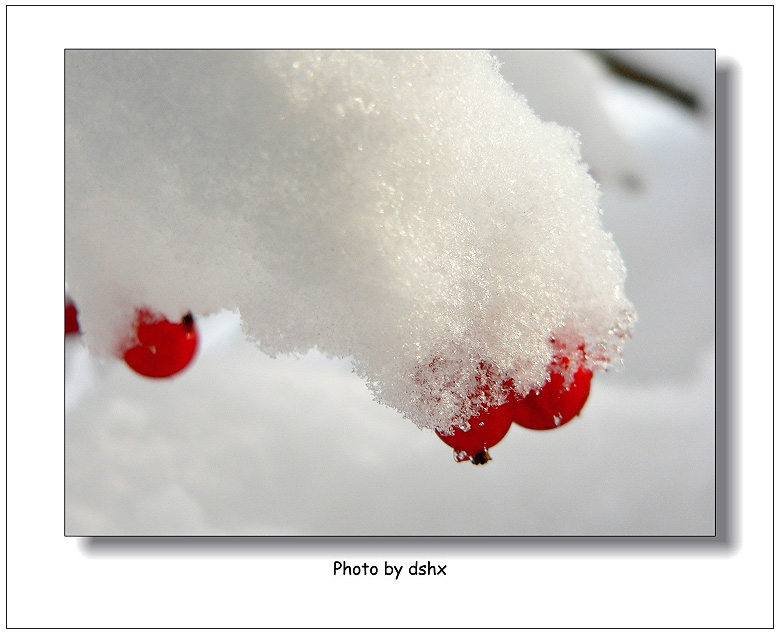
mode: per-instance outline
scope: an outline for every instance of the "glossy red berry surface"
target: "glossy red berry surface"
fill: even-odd
[[[505,436],[511,427],[513,410],[510,402],[500,406],[490,408],[469,420],[470,429],[466,430],[455,426],[453,435],[447,435],[437,430],[437,435],[449,446],[454,449],[457,461],[471,460],[475,464],[483,464],[490,460],[488,449],[499,443]]]
[[[138,310],[136,324],[136,336],[130,347],[124,353],[125,362],[137,373],[150,378],[164,378],[172,376],[180,372],[188,366],[194,358],[198,345],[198,334],[192,314],[187,314],[179,323],[172,323],[160,315],[156,315],[147,310]]]
[[[78,312],[73,302],[67,301],[65,305],[65,334],[78,334],[80,331],[78,320]]]
[[[580,367],[575,374],[573,382],[566,387],[563,375],[553,370],[549,380],[538,392],[532,392],[524,398],[513,398],[513,418],[516,423],[526,428],[537,430],[548,430],[557,428],[570,421],[580,413],[588,398],[593,374],[590,370]]]

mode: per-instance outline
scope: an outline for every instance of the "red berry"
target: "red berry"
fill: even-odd
[[[564,384],[564,376],[553,369],[549,381],[537,392],[532,392],[524,398],[512,398],[514,421],[523,427],[536,430],[547,430],[557,428],[570,421],[580,413],[588,398],[593,374],[590,370],[580,367],[575,374],[573,381],[567,388]],[[563,367],[569,363],[568,359],[563,359]]]
[[[78,320],[78,313],[74,304],[70,301],[66,301],[65,310],[65,334],[78,334],[80,331]]]
[[[133,370],[142,375],[153,378],[163,378],[173,376],[188,366],[196,353],[198,342],[198,335],[192,315],[188,313],[179,323],[171,323],[163,317],[144,309],[138,311],[136,323],[136,337],[131,346],[124,353],[124,359]]]
[[[457,462],[465,461],[469,459],[475,464],[484,464],[491,459],[487,450],[500,442],[508,432],[512,423],[512,404],[508,402],[496,407],[492,407],[471,418],[468,422],[470,426],[468,430],[455,426],[453,435],[446,435],[437,430],[437,435],[448,445],[454,449]]]

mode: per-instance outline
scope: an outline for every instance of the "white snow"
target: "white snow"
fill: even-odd
[[[72,534],[711,534],[714,526],[713,267],[711,180],[706,179],[712,164],[712,121],[698,120],[663,100],[596,72],[587,97],[551,72],[548,81],[523,89],[520,78],[537,59],[499,54],[503,71],[545,120],[543,102],[561,101],[557,118],[569,126],[579,116],[584,138],[601,139],[593,130],[608,129],[611,141],[584,155],[603,180],[604,220],[628,260],[628,291],[643,317],[626,348],[626,372],[598,374],[582,417],[556,431],[538,433],[515,427],[491,453],[495,459],[485,468],[454,464],[451,451],[432,434],[403,421],[398,411],[375,404],[363,380],[352,372],[351,358],[328,358],[318,349],[295,357],[260,353],[242,332],[238,314],[219,311],[221,301],[194,310],[214,314],[200,319],[202,347],[194,367],[175,380],[161,383],[140,378],[119,362],[102,362],[77,339],[67,340],[68,395],[66,422],[66,529]],[[641,187],[629,190],[622,186],[622,166],[632,165]],[[210,283],[215,270],[196,270],[197,283]],[[191,299],[183,295],[166,304],[174,312]],[[288,328],[306,313],[293,306]],[[490,336],[483,349],[506,349]],[[201,256],[207,258],[211,244],[201,239]],[[98,305],[94,313],[98,320],[108,312]],[[571,76],[571,67],[561,64],[561,74]],[[315,296],[312,300],[324,306],[328,297]],[[229,295],[229,278],[219,295]],[[369,297],[373,307],[386,299]],[[128,263],[136,273],[143,264]]]
[[[619,359],[636,314],[623,292],[625,268],[614,241],[602,227],[597,186],[581,161],[577,134],[554,123],[543,123],[503,78],[494,57],[480,51],[275,51],[68,51],[66,57],[67,189],[66,278],[81,315],[86,342],[97,356],[115,357],[139,307],[147,306],[175,320],[189,310],[204,316],[224,309],[239,311],[245,335],[270,356],[318,350],[331,357],[349,358],[377,399],[423,427],[443,428],[507,397],[498,389],[484,402],[474,398],[478,375],[490,369],[525,393],[545,382],[552,355],[551,337],[574,349],[584,341],[589,365],[603,370]]]

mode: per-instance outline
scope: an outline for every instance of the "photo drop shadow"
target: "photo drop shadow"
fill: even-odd
[[[737,70],[734,65],[719,65],[716,71],[715,94],[715,291],[715,336],[716,342],[715,403],[715,534],[708,536],[501,536],[494,537],[400,536],[116,536],[78,537],[86,554],[92,556],[149,554],[222,555],[255,553],[261,555],[296,553],[331,553],[335,556],[381,550],[386,553],[420,550],[428,553],[455,549],[470,553],[485,553],[511,550],[521,552],[601,552],[614,554],[700,551],[705,553],[734,551],[738,543],[734,517],[737,506],[737,485],[735,469],[735,382],[737,357],[734,348],[737,326],[734,302],[736,277],[734,269],[737,225],[735,221],[734,194],[738,163],[735,143],[737,113],[735,109]]]

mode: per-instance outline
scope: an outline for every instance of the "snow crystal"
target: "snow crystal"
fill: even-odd
[[[501,76],[496,59],[481,51],[74,51],[66,53],[66,278],[89,349],[100,357],[115,357],[140,305],[177,319],[189,311],[205,315],[224,309],[240,312],[245,334],[267,354],[302,354],[314,347],[331,356],[349,357],[378,399],[422,426],[443,428],[507,397],[500,388],[483,394],[477,387],[489,377],[499,385],[509,379],[524,393],[543,384],[557,345],[574,352],[583,344],[588,366],[601,370],[618,360],[635,315],[623,291],[625,271],[618,249],[601,225],[598,188],[581,159],[577,134],[554,123],[543,123]]]

